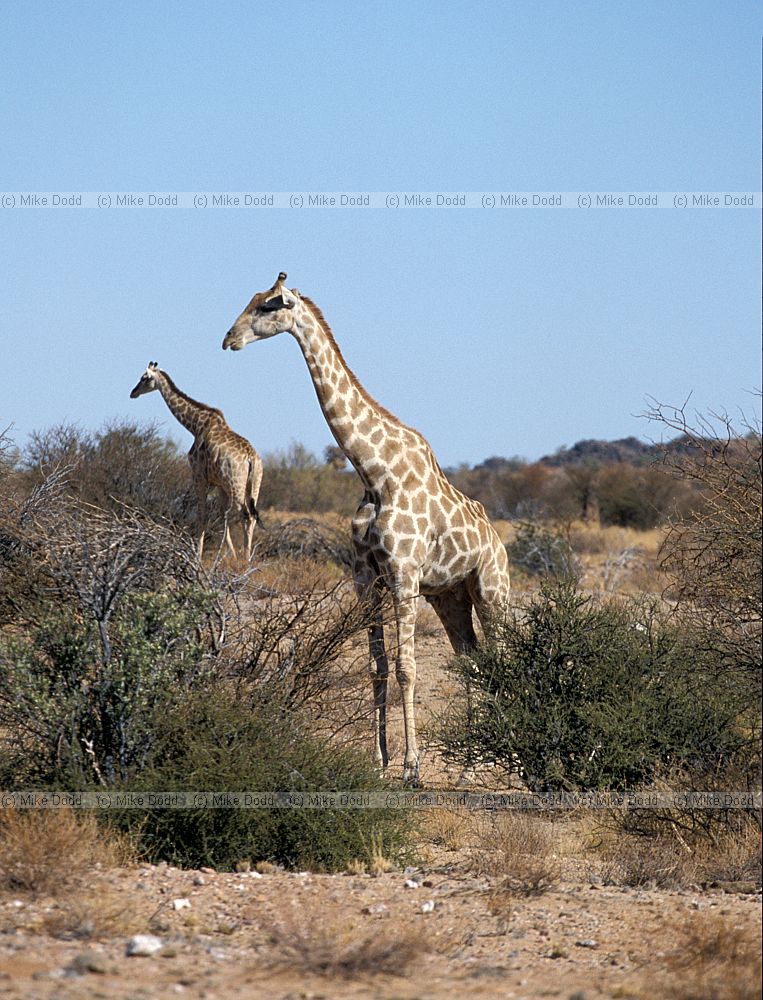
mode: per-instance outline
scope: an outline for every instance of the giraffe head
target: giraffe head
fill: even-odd
[[[293,329],[294,315],[293,311],[299,300],[297,291],[285,287],[286,273],[281,272],[272,287],[268,290],[256,294],[235,322],[224,338],[223,349],[239,350],[250,343],[268,338]]]
[[[135,398],[146,393],[159,389],[159,381],[156,374],[159,371],[157,362],[151,362],[142,376],[130,393],[130,398]]]

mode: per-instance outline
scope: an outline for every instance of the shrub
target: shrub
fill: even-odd
[[[32,510],[25,524],[16,524],[18,550],[1,576],[0,596],[18,611],[16,628],[0,633],[0,746],[4,781],[19,787],[19,783],[110,784],[125,777],[145,762],[151,746],[151,716],[169,689],[197,684],[207,669],[208,629],[214,596],[202,587],[192,546],[169,529],[131,510],[116,514],[64,502],[47,507],[44,516]],[[34,565],[32,581],[27,589],[17,589],[19,571]]]
[[[158,519],[166,519],[180,525],[189,526],[195,517],[188,462],[171,439],[161,437],[156,424],[113,420],[93,434],[75,425],[64,423],[32,434],[23,455],[22,465],[29,488],[36,487],[54,468],[69,468],[69,491],[81,501],[106,510],[116,510],[125,504]]]
[[[307,717],[284,706],[276,686],[248,689],[217,684],[177,700],[155,723],[155,743],[150,763],[128,787],[132,790],[243,792],[294,792],[379,790],[385,787],[369,757],[313,736]],[[241,860],[277,862],[290,867],[341,870],[359,859],[371,863],[380,841],[389,857],[401,854],[412,821],[406,812],[392,809],[292,808],[255,808],[166,809],[122,815],[120,823],[136,830],[147,857],[190,867],[209,866],[232,870]]]
[[[579,573],[579,565],[568,540],[562,533],[552,527],[537,521],[523,521],[517,525],[515,537],[506,547],[512,564],[530,575],[564,577],[576,577]]]
[[[637,467],[613,464],[600,469],[596,479],[595,489],[601,522],[605,524],[647,530],[665,521],[677,503],[688,504],[688,498],[665,473],[659,465]]]
[[[371,709],[367,671],[367,647],[364,641],[357,644],[375,618],[375,613],[369,604],[359,599],[350,585],[341,581],[327,586],[318,583],[293,593],[269,594],[249,604],[237,622],[229,624],[230,642],[223,659],[231,676],[268,690],[276,686],[285,704],[295,707],[309,706],[315,717],[324,716],[331,707],[327,702],[338,700],[347,703],[328,713],[335,722],[341,716],[344,727],[351,721],[347,714],[360,697],[367,714]]]
[[[168,689],[190,686],[204,671],[204,645],[198,641],[197,626],[206,609],[206,595],[196,590],[127,595],[111,622],[108,659],[104,659],[102,643],[97,624],[64,608],[53,610],[29,636],[0,638],[0,741],[5,757],[1,779],[7,784],[32,783],[86,786],[95,782],[106,785],[125,778],[146,762],[153,741],[152,718],[156,705],[166,698]]]
[[[94,865],[110,869],[134,860],[134,853],[126,838],[102,828],[92,813],[83,812],[78,814],[68,808],[54,808],[25,811],[4,807],[0,812],[0,892],[58,895],[66,895],[92,877]]]
[[[728,760],[745,745],[746,736],[736,724],[740,706],[734,690],[717,682],[712,666],[699,648],[665,622],[655,606],[642,600],[601,603],[579,592],[573,582],[546,583],[524,610],[518,609],[497,631],[495,644],[454,662],[456,673],[470,689],[470,699],[441,725],[441,740],[447,753],[468,765],[477,757],[520,773],[532,790],[622,788],[649,781],[662,768],[687,763],[715,764]]]
[[[258,562],[276,559],[288,558],[309,559],[331,563],[347,571],[351,568],[353,559],[349,530],[342,530],[334,525],[323,523],[311,518],[298,518],[270,526],[258,536],[255,547],[255,557]]]
[[[665,467],[677,480],[695,485],[704,501],[686,516],[673,516],[661,553],[661,567],[669,579],[671,595],[678,601],[678,617],[696,633],[704,647],[711,651],[721,669],[747,690],[750,705],[760,705],[761,637],[763,618],[763,597],[760,584],[763,565],[763,496],[761,428],[746,424],[737,430],[727,416],[698,417],[697,426],[691,426],[682,410],[656,405],[650,416],[673,430],[681,430],[687,446],[680,454],[665,452]]]
[[[259,504],[262,509],[272,508],[293,512],[303,511],[320,512],[334,511],[346,515],[354,514],[362,494],[362,486],[353,469],[345,470],[339,466],[334,453],[327,450],[327,461],[323,463],[300,444],[294,442],[287,451],[265,455],[263,482]]]

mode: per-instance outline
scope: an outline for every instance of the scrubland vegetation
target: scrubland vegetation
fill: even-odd
[[[356,478],[332,448],[322,462],[298,446],[266,459],[261,504],[264,522],[250,566],[210,554],[200,567],[188,530],[193,518],[186,459],[150,425],[112,424],[95,433],[64,425],[34,435],[22,451],[4,434],[0,451],[0,785],[4,789],[368,790],[386,787],[369,758],[370,699],[365,671],[367,614],[349,583],[348,518],[360,495]],[[759,431],[712,418],[692,428],[682,413],[656,407],[653,417],[677,435],[665,449],[572,449],[535,464],[505,459],[450,471],[453,482],[485,504],[509,550],[517,598],[511,617],[496,625],[496,642],[471,658],[450,661],[455,695],[434,712],[426,737],[447,761],[490,769],[494,779],[533,790],[752,789],[759,786],[760,710],[761,441]],[[327,870],[368,870],[409,858],[426,835],[405,811],[242,811],[220,809],[113,813],[102,819],[144,859],[231,869],[242,860]],[[627,883],[697,881],[723,869],[733,879],[760,879],[752,857],[758,842],[760,814],[686,809],[613,814],[596,837],[613,877]],[[504,864],[493,905],[498,914],[504,896],[540,893],[559,876],[535,819],[514,817],[473,844],[472,856]],[[35,884],[13,853],[25,828],[40,841],[52,820],[6,814],[0,833],[0,849],[13,886]],[[81,826],[82,841],[105,829]],[[458,818],[441,837],[458,837]],[[68,818],[68,830],[93,818]]]

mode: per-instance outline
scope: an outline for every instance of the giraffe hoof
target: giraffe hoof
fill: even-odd
[[[467,788],[476,784],[476,772],[473,766],[467,766],[460,774],[457,780],[456,785],[457,788]]]
[[[409,787],[416,788],[421,787],[421,783],[418,763],[411,765],[405,765],[403,773],[403,783]]]

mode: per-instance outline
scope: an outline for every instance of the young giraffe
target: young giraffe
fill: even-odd
[[[131,399],[158,389],[176,419],[194,435],[194,442],[188,454],[198,506],[198,552],[201,559],[206,528],[207,492],[216,485],[226,500],[224,541],[234,556],[235,552],[230,531],[230,519],[235,519],[242,525],[247,560],[251,557],[252,541],[255,523],[260,520],[256,505],[262,478],[262,462],[258,454],[246,439],[232,431],[220,410],[194,400],[178,389],[168,374],[152,361],[130,394]]]
[[[477,643],[471,614],[473,607],[485,628],[507,611],[510,587],[507,554],[482,505],[466,497],[448,482],[423,436],[402,423],[370,397],[347,366],[326,320],[314,302],[283,285],[287,275],[282,272],[270,290],[256,294],[224,338],[223,347],[235,350],[285,331],[296,338],[308,365],[322,411],[336,440],[364,483],[365,495],[353,520],[354,578],[359,593],[373,601],[377,617],[369,633],[375,712],[375,751],[381,765],[387,767],[386,714],[388,668],[381,617],[381,587],[391,591],[397,635],[396,674],[402,694],[405,735],[404,780],[417,781],[419,769],[414,717],[416,597],[423,595],[433,605],[456,652],[467,651]]]

